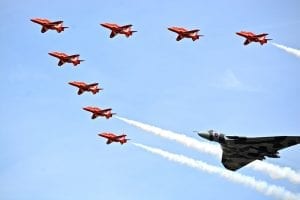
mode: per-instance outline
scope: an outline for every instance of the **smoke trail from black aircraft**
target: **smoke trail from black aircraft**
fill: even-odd
[[[222,177],[228,180],[248,186],[265,195],[275,197],[276,199],[289,200],[300,200],[300,195],[289,191],[282,187],[276,185],[272,185],[264,181],[257,180],[253,177],[248,176],[241,174],[237,172],[233,172],[222,168],[211,165],[199,160],[195,160],[186,156],[172,153],[156,148],[151,147],[141,144],[135,143],[131,143],[134,145],[145,150],[150,152],[161,156],[172,161],[194,168],[199,170],[213,174],[217,174]]]
[[[193,149],[216,156],[221,160],[222,151],[219,145],[216,145],[205,142],[202,142],[196,139],[187,136],[183,134],[177,133],[167,130],[166,130],[150,125],[136,121],[127,119],[122,117],[116,116],[115,118],[134,126],[143,130],[168,139],[173,140],[186,146]],[[295,184],[300,184],[300,173],[294,170],[289,167],[283,167],[273,164],[269,163],[265,161],[256,160],[248,165],[246,167],[268,174],[271,178],[276,179],[286,179]]]

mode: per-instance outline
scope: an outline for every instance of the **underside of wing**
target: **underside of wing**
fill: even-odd
[[[235,171],[256,160],[255,158],[248,158],[238,154],[228,154],[223,152],[222,159],[222,163],[226,169],[230,170]]]
[[[263,137],[258,137],[254,138],[231,136],[226,136],[228,140],[227,144],[222,146],[223,151],[222,160],[223,165],[228,169],[232,170],[236,170],[246,165],[255,160],[262,160],[266,157],[278,158],[278,151],[285,148],[298,144],[300,144],[300,137],[294,136],[285,136]]]

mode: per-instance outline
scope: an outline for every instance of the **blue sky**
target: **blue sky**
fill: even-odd
[[[120,116],[148,123],[197,138],[192,131],[214,129],[230,135],[260,136],[283,135],[299,135],[300,102],[299,59],[269,44],[262,46],[253,43],[244,48],[242,38],[234,34],[239,30],[269,33],[274,42],[300,49],[300,18],[298,1],[251,1],[251,4],[241,1],[133,1],[84,1],[80,2],[58,1],[14,1],[2,0],[0,4],[1,77],[0,132],[0,199],[151,199],[266,199],[270,198],[242,185],[230,182],[215,175],[208,174],[173,163],[128,144],[122,146],[118,144],[106,145],[104,139],[96,137],[99,132],[110,131],[118,133],[125,132],[133,141],[183,154],[219,166],[223,166],[216,158],[191,150],[179,144],[151,135],[115,119],[90,119],[90,114],[81,109],[85,106],[112,107]],[[70,28],[60,34],[50,31],[44,34],[40,34],[40,27],[29,20],[36,17],[48,18],[52,20],[62,19]],[[110,32],[99,25],[104,22],[114,22],[120,24],[134,24],[133,29],[139,31],[130,38],[119,36],[109,39]],[[188,28],[199,28],[204,37],[194,43],[190,40],[175,41],[176,35],[166,29],[170,26],[182,26]],[[282,158],[267,161],[299,170],[300,146],[295,146],[281,152]],[[81,58],[87,60],[75,68],[68,64],[59,69],[56,59],[47,54],[51,51],[81,54]],[[69,81],[99,82],[104,91],[94,96],[88,93],[77,97],[76,89],[68,85]],[[264,174],[241,168],[240,172],[282,186],[294,192],[300,193],[300,186],[281,180],[272,180]]]

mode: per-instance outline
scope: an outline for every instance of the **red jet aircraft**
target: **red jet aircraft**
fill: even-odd
[[[78,88],[80,89],[78,90],[77,94],[80,95],[84,92],[86,91],[88,92],[92,92],[94,94],[98,93],[101,90],[103,90],[103,88],[98,88],[98,83],[95,83],[87,84],[83,82],[74,81],[70,82],[69,83],[69,84]]]
[[[132,25],[130,24],[122,26],[116,25],[118,24],[108,23],[104,23],[100,24],[100,25],[111,30],[110,38],[112,38],[118,34],[123,34],[127,36],[125,37],[127,37],[131,36],[134,32],[138,32],[136,31],[132,31],[131,29]]]
[[[88,107],[84,107],[83,109],[92,113],[93,113],[91,119],[94,119],[99,116],[106,117],[106,119],[108,119],[117,113],[112,113],[111,110],[112,110],[111,108],[105,109],[103,109],[103,110],[97,107],[93,107],[89,106]]]
[[[77,54],[73,55],[68,55],[64,53],[58,52],[51,52],[49,53],[48,54],[55,57],[59,59],[58,66],[62,66],[65,63],[72,63],[74,67],[75,66],[79,64],[81,64],[79,63],[85,60],[80,60],[79,57],[81,55]]]
[[[113,142],[120,142],[121,145],[122,143],[122,145],[128,141],[129,140],[131,139],[127,139],[124,137],[128,136],[124,134],[120,135],[116,135],[112,133],[104,132],[105,133],[101,133],[97,135],[105,138],[108,139],[106,143],[107,144],[111,144]]]
[[[175,39],[178,41],[179,41],[184,38],[190,38],[194,41],[198,39],[199,39],[200,36],[204,36],[203,35],[199,35],[197,33],[201,30],[197,29],[191,30],[190,31],[184,28],[178,27],[171,27],[167,29],[178,34],[177,38]]]
[[[265,37],[269,34],[265,33],[259,34],[257,35],[251,32],[241,31],[242,32],[237,32],[236,34],[245,38],[246,38],[245,43],[244,41],[244,45],[247,45],[252,42],[258,42],[262,45],[266,43],[267,43],[268,40],[272,40],[273,39],[268,39]]]
[[[38,24],[42,26],[41,33],[45,33],[47,30],[52,29],[50,30],[55,30],[59,33],[63,31],[64,31],[65,28],[70,28],[68,27],[63,26],[63,21],[57,21],[51,22],[51,21],[47,19],[37,18],[33,18],[35,19],[31,19],[31,21]]]

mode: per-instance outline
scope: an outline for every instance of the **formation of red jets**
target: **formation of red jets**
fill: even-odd
[[[42,26],[41,33],[44,33],[49,30],[54,30],[60,33],[69,27],[63,25],[63,21],[51,21],[47,19],[35,18],[30,20]],[[103,23],[99,25],[111,30],[110,38],[112,38],[119,34],[122,34],[128,37],[132,36],[136,31],[131,29],[133,25],[130,24],[121,26],[113,23]],[[180,27],[170,27],[167,29],[177,34],[176,41],[180,41],[184,38],[189,38],[196,42],[199,38],[204,35],[197,34],[201,29],[188,30],[184,28]],[[79,54],[69,55],[65,53],[59,52],[50,52],[48,54],[59,59],[58,66],[61,66],[66,63],[72,63],[74,67],[80,64],[83,60],[79,59],[80,55]],[[78,88],[77,94],[80,95],[85,92],[90,92],[94,95],[104,88],[98,87],[99,83],[88,83],[77,81],[73,81],[68,83],[73,86]],[[242,31],[236,33],[236,34],[245,38],[244,46],[252,42],[257,42],[262,45],[266,43],[271,39],[266,38],[267,33],[255,34],[251,32]],[[98,107],[88,106],[82,109],[92,113],[91,119],[94,119],[98,117],[105,117],[107,120],[117,113],[113,113],[111,108],[102,109]],[[108,139],[107,140],[106,144],[111,144],[112,142],[116,142],[122,144],[126,143],[130,139],[126,139],[127,135],[123,134],[119,135],[109,132],[99,133],[98,136]]]
[[[110,37],[111,38],[115,37],[118,34],[122,34],[128,37],[132,36],[134,32],[138,32],[131,29],[133,25],[132,24],[124,25],[121,26],[117,24],[113,23],[101,23],[100,25],[106,28],[111,30]],[[32,22],[39,24],[42,26],[41,32],[43,33],[50,29],[55,30],[59,33],[63,31],[64,31],[64,29],[69,27],[67,27],[63,26],[63,21],[57,21],[51,22],[51,21],[47,19],[35,18],[36,19],[31,19]],[[180,27],[170,27],[167,29],[178,34],[178,35],[176,39],[178,41],[182,40],[184,38],[190,38],[194,41],[198,40],[201,36],[205,36],[204,35],[200,35],[197,33],[201,30],[200,29],[196,29],[190,30]],[[236,33],[236,34],[245,38],[246,38],[244,45],[247,45],[252,42],[258,42],[262,45],[266,43],[268,43],[266,42],[273,39],[267,39],[266,36],[268,35],[267,33],[257,34],[250,32],[245,31],[241,31]],[[67,60],[60,65],[60,67],[63,63],[68,62],[75,64],[73,65],[80,64],[80,61],[84,61],[78,59],[79,55],[78,54],[77,59],[79,61],[71,61],[72,56],[76,56],[74,55],[68,57],[65,53],[64,56],[57,56],[64,53],[54,52],[52,53],[57,53],[57,55],[52,54],[48,53],[51,55],[56,57],[60,59],[60,61],[64,59],[65,60]],[[65,57],[67,56],[68,58]]]

